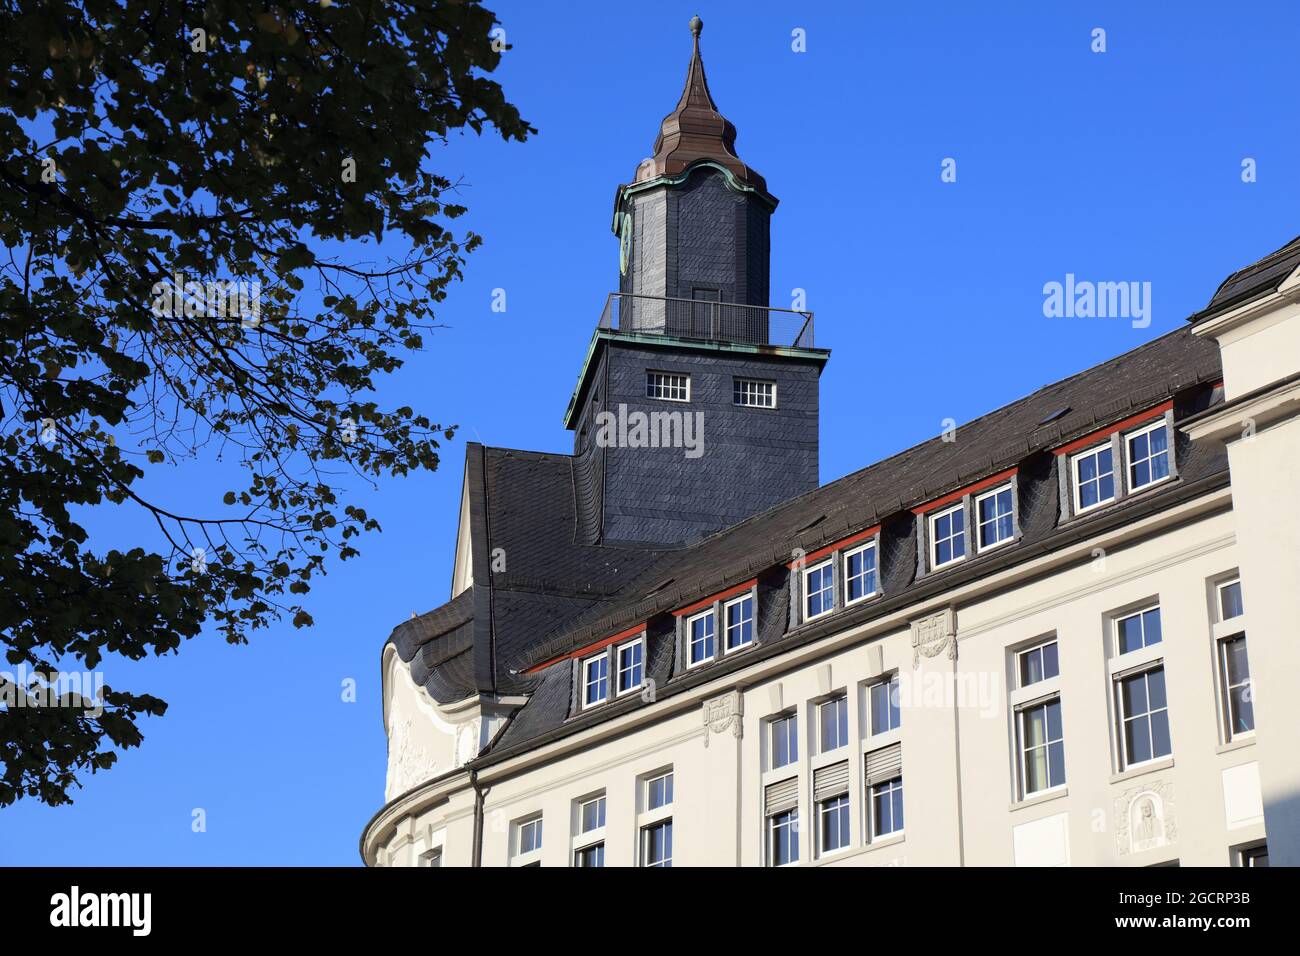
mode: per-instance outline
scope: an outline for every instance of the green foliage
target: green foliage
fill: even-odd
[[[500,61],[491,36],[495,16],[473,0],[330,0],[274,6],[253,2],[151,0],[7,1],[0,10],[0,301],[0,636],[9,670],[96,669],[106,654],[135,659],[173,651],[208,623],[234,644],[285,616],[299,627],[313,623],[301,601],[330,556],[353,558],[359,533],[377,529],[376,520],[342,499],[347,482],[437,467],[439,441],[453,432],[409,408],[383,409],[371,398],[377,378],[402,366],[480,237],[449,228],[461,213],[452,179],[429,170],[428,149],[454,131],[490,127],[509,140],[534,132],[487,76]],[[136,717],[166,710],[156,697],[109,688],[100,715],[71,707],[12,707],[22,689],[0,678],[0,807],[24,796],[65,803],[80,774],[111,767],[117,748],[140,744]],[[218,455],[240,462],[243,481],[195,514],[139,490],[147,467],[193,467]],[[261,283],[258,313],[221,308],[213,298],[177,311],[161,285],[179,273],[185,281]],[[99,551],[75,517],[76,508],[112,503],[138,511],[139,547]],[[378,239],[401,257],[373,266]],[[300,294],[309,279],[322,298],[312,309]]]

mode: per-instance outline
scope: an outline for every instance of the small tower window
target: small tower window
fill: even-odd
[[[689,402],[690,398],[690,376],[682,374],[653,371],[647,371],[646,393],[648,398],[672,401]]]
[[[770,408],[776,408],[776,382],[752,379],[736,378],[733,382],[733,400],[735,405],[747,407]]]

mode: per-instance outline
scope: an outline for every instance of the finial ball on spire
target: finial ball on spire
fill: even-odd
[[[692,17],[689,24],[692,35],[696,38],[698,38],[702,31],[702,19],[697,15]]]

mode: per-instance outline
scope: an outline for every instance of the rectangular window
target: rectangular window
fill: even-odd
[[[423,857],[423,866],[430,868],[442,868],[443,851],[440,847],[426,853]]]
[[[930,517],[931,544],[931,567],[936,569],[965,558],[965,518],[964,505],[960,503],[950,508],[939,512]]]
[[[753,640],[753,595],[747,595],[724,605],[725,632],[725,651],[730,652],[749,645]]]
[[[1163,417],[1157,423],[1138,432],[1126,436],[1129,474],[1129,488],[1135,490],[1170,477],[1168,439],[1168,431]]]
[[[574,866],[582,868],[604,868],[604,841],[579,849],[575,851]]]
[[[1255,728],[1253,712],[1253,687],[1248,663],[1246,636],[1241,634],[1220,641],[1221,668],[1228,735],[1228,740],[1252,733]]]
[[[687,665],[691,667],[713,660],[715,653],[715,612],[711,609],[687,619],[688,656]]]
[[[663,774],[647,779],[646,784],[647,804],[647,810],[655,810],[673,803],[673,774],[671,770]]]
[[[1056,641],[1052,640],[1021,652],[1017,656],[1017,666],[1020,688],[1057,677],[1059,673],[1058,646]]]
[[[833,610],[833,570],[831,562],[827,561],[806,571],[804,575],[805,593],[805,619],[812,619]]]
[[[1170,755],[1171,747],[1163,665],[1121,678],[1116,681],[1120,722],[1120,737],[1124,766],[1128,767]]]
[[[1013,495],[1011,486],[1007,485],[977,497],[975,503],[977,523],[977,547],[981,552],[1011,540],[1014,536]]]
[[[672,864],[672,820],[668,819],[652,825],[642,828],[642,854],[643,866],[650,867],[670,868]]]
[[[874,736],[897,729],[900,725],[899,678],[895,675],[888,680],[873,684],[869,689],[870,705],[870,733]]]
[[[798,760],[798,726],[797,715],[791,715],[774,719],[770,722],[771,744],[771,769],[778,769],[794,763]]]
[[[902,776],[872,785],[870,795],[870,809],[873,839],[903,832],[903,799]]]
[[[798,809],[794,808],[768,817],[768,858],[770,866],[783,866],[798,862],[799,854],[799,834]]]
[[[877,554],[876,547],[873,543],[847,553],[844,558],[845,584],[845,603],[848,604],[874,595],[877,590]]]
[[[1027,797],[1065,784],[1061,707],[1059,697],[1036,704],[1027,706],[1018,711],[1018,735],[1020,743],[1022,794]]]
[[[818,753],[827,753],[845,745],[848,739],[847,720],[847,697],[842,695],[821,703],[817,706],[820,745]]]
[[[648,371],[646,393],[648,398],[672,401],[689,402],[690,384],[690,376],[683,374]]]
[[[1080,513],[1114,499],[1115,495],[1112,446],[1108,443],[1075,456],[1073,460],[1075,502],[1075,512]]]
[[[580,832],[585,833],[605,827],[606,799],[604,795],[581,803],[579,808]]]
[[[541,816],[519,824],[518,831],[519,855],[526,854],[540,850],[542,845],[543,822]]]
[[[640,688],[643,682],[644,668],[644,640],[638,639],[632,642],[619,646],[617,650],[617,691],[620,695]]]
[[[1117,654],[1129,653],[1161,642],[1162,638],[1160,611],[1158,606],[1125,617],[1119,618],[1116,623]]]
[[[776,408],[776,382],[769,381],[735,378],[733,382],[733,399],[735,405],[749,407]]]
[[[849,843],[849,799],[847,793],[821,801],[818,805],[818,833],[820,850],[823,854],[847,847]]]
[[[1220,620],[1224,621],[1244,615],[1244,610],[1240,580],[1233,580],[1217,586]]]
[[[608,697],[608,655],[603,653],[584,662],[584,693],[583,697],[584,707],[604,702]]]

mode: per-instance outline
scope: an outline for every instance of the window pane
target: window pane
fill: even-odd
[[[1147,711],[1147,687],[1145,675],[1137,675],[1124,679],[1121,683],[1121,696],[1124,716],[1132,716],[1142,714]]]
[[[1155,711],[1151,716],[1152,752],[1153,757],[1161,757],[1169,755],[1171,751],[1168,716],[1168,710]]]
[[[1042,651],[1039,647],[1026,652],[1020,656],[1021,668],[1021,685],[1025,686],[1039,682],[1044,679]]]
[[[1064,784],[1065,778],[1063,751],[1063,742],[1058,740],[1050,744],[1047,749],[1048,758],[1049,786],[1058,786]]]
[[[1160,612],[1159,608],[1154,608],[1142,613],[1142,621],[1144,646],[1149,646],[1161,642],[1162,636]]]
[[[1042,660],[1043,678],[1048,679],[1053,678],[1059,675],[1058,652],[1058,646],[1055,641],[1046,645],[1042,649]]]
[[[1164,709],[1167,705],[1165,691],[1165,682],[1163,668],[1158,668],[1147,673],[1147,693],[1150,710]]]
[[[1244,613],[1240,581],[1223,586],[1220,591],[1221,618],[1225,620],[1240,616]]]
[[[1049,787],[1048,778],[1047,757],[1045,748],[1033,748],[1026,751],[1024,756],[1025,774],[1025,789],[1027,796]]]
[[[1129,764],[1137,763],[1151,759],[1150,732],[1148,719],[1144,716],[1125,722],[1125,741]]]

